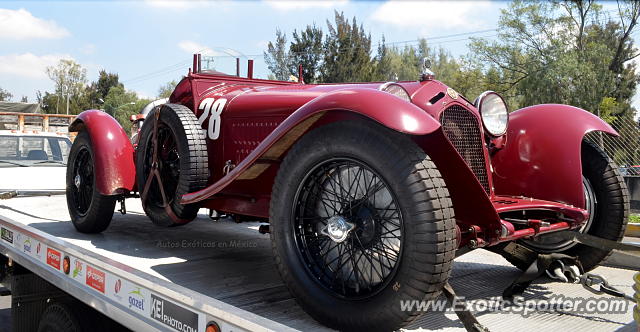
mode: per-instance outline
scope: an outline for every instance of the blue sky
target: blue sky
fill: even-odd
[[[268,41],[273,40],[277,27],[289,34],[313,22],[325,28],[327,19],[333,20],[333,9],[345,12],[348,17],[356,16],[377,44],[383,34],[388,42],[413,40],[419,37],[435,37],[467,32],[487,30],[496,27],[500,8],[507,5],[503,2],[492,3],[475,1],[439,3],[363,1],[245,1],[221,2],[193,1],[138,1],[113,2],[63,1],[44,1],[0,2],[0,86],[14,94],[14,100],[25,94],[33,101],[36,90],[52,90],[52,83],[46,76],[43,69],[63,58],[72,58],[87,69],[89,81],[95,80],[99,69],[119,74],[126,87],[148,97],[156,96],[159,85],[186,74],[194,50],[205,49],[217,55],[240,52],[255,60],[256,76],[265,77],[268,73],[262,55]],[[432,40],[456,54],[466,53],[466,36]],[[229,68],[233,63],[233,57],[217,58],[220,67]],[[492,35],[496,33],[478,33],[474,36]]]
[[[25,95],[34,101],[36,90],[52,91],[53,85],[44,72],[46,66],[54,64],[61,58],[72,58],[86,68],[89,81],[95,80],[100,69],[118,73],[125,87],[145,97],[154,97],[162,84],[186,74],[194,51],[200,50],[213,55],[243,54],[256,61],[255,72],[258,77],[265,77],[268,73],[262,55],[268,41],[273,40],[277,27],[290,35],[292,31],[314,23],[326,29],[326,19],[333,20],[333,10],[343,11],[349,18],[355,16],[371,34],[374,44],[384,35],[388,43],[412,40],[422,37],[431,38],[432,45],[442,46],[457,56],[467,52],[468,37],[494,36],[496,32],[486,31],[497,27],[500,9],[507,6],[508,2],[464,1],[439,2],[397,1],[349,1],[345,0],[323,1],[161,1],[131,0],[127,1],[8,1],[0,2],[0,87],[10,91],[16,100]],[[218,68],[229,71],[234,67],[233,57],[218,57]],[[443,38],[439,37],[470,32],[475,34]]]

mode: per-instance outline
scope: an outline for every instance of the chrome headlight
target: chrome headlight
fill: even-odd
[[[506,133],[508,122],[508,113],[507,106],[502,97],[493,91],[486,91],[479,96],[474,103],[479,110],[486,131],[491,135],[496,137],[504,135]]]
[[[408,93],[404,88],[397,84],[393,82],[383,83],[379,88],[379,90],[389,93],[404,100],[411,103],[411,99]]]

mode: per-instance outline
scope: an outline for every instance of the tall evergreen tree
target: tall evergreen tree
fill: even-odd
[[[275,79],[280,80],[288,80],[291,73],[290,69],[291,65],[291,61],[289,53],[287,49],[287,41],[286,36],[279,28],[276,32],[276,39],[275,43],[269,42],[267,47],[267,51],[264,54],[264,59],[269,69],[273,74]]]
[[[307,25],[306,29],[298,33],[295,29],[293,33],[293,40],[290,45],[289,51],[290,59],[290,73],[297,77],[298,73],[298,65],[303,65],[303,78],[305,83],[312,83],[316,82],[318,72],[321,65],[323,46],[323,31],[314,24],[312,25]]]
[[[374,75],[374,63],[371,58],[371,39],[370,35],[366,34],[362,25],[358,26],[355,16],[351,23],[345,18],[344,13],[339,13],[335,10],[335,25],[328,21],[327,22],[328,33],[324,43],[324,52],[323,63],[320,70],[321,74],[320,77],[323,82],[347,82],[368,81],[372,79]]]

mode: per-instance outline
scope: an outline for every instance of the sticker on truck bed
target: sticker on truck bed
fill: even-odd
[[[0,231],[1,238],[11,244],[13,244],[13,232],[10,230],[6,228],[2,227]]]
[[[207,138],[214,140],[219,138],[221,123],[221,114],[227,102],[227,100],[223,98],[218,99],[212,98],[205,98],[199,105],[198,109],[203,111],[203,112],[198,119],[199,125],[200,123],[201,127],[208,117],[209,118],[208,127],[206,134]]]
[[[198,331],[198,314],[191,311],[169,301],[151,294],[151,318],[152,318],[178,331],[185,332],[194,332]]]
[[[61,262],[61,256],[60,252],[56,250],[51,248],[47,248],[46,260],[47,264],[53,267],[57,270],[60,270]]]
[[[99,270],[87,264],[86,281],[86,285],[90,286],[90,287],[95,289],[102,293],[106,292],[105,291],[105,272]]]

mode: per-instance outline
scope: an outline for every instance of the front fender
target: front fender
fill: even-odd
[[[581,143],[585,135],[592,131],[601,131],[611,135],[618,136],[617,132],[609,125],[596,116],[582,109],[566,105],[552,104],[545,104],[524,108],[510,114],[509,126],[506,146],[494,155],[492,161],[494,170],[493,181],[496,194],[501,195],[523,196],[552,201],[560,202],[582,208],[585,206],[582,182],[581,151]]]
[[[115,119],[106,113],[98,110],[89,110],[81,113],[69,127],[69,132],[88,131],[91,141],[95,161],[94,163],[96,182],[96,187],[99,193],[103,195],[115,195],[134,190],[135,178],[134,149],[125,131]]]
[[[425,135],[433,132],[440,128],[440,123],[423,110],[416,106],[388,93],[373,89],[361,88],[354,88],[334,91],[318,97],[306,103],[290,115],[241,162],[229,173],[208,187],[200,191],[184,195],[182,201],[183,205],[193,203],[209,198],[222,190],[236,179],[254,179],[265,170],[271,161],[280,159],[285,152],[317,121],[327,112],[348,112],[358,114],[371,119],[387,127],[400,132],[413,135]],[[258,162],[262,159],[265,163]]]

